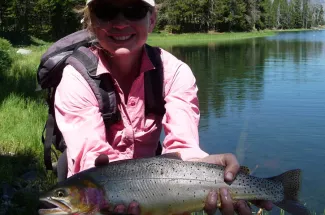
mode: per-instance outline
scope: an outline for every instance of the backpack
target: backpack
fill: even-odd
[[[53,149],[52,144],[58,151],[62,152],[67,148],[61,132],[58,127],[55,119],[54,100],[56,89],[61,80],[64,67],[69,64],[75,68],[83,77],[88,83],[94,94],[98,102],[100,111],[106,128],[106,130],[113,124],[121,120],[120,113],[117,107],[118,101],[118,96],[111,78],[109,74],[96,75],[98,59],[89,48],[96,41],[91,38],[88,30],[80,30],[64,37],[53,44],[42,56],[37,72],[38,90],[47,90],[47,96],[46,101],[48,108],[48,117],[42,133],[42,140],[44,147],[44,162],[47,170],[53,170],[51,152],[53,152],[58,160],[57,155]],[[145,73],[144,81],[145,87],[145,114],[153,113],[160,116],[165,115],[165,106],[163,84],[163,67],[160,55],[160,49],[150,46],[146,44],[145,47],[149,57],[155,68]]]

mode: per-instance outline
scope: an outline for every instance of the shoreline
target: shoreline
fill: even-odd
[[[274,36],[280,33],[290,32],[305,31],[312,31],[325,30],[325,26],[321,28],[305,29],[269,30],[249,32],[227,32],[219,33],[221,32],[198,33],[192,33],[174,34],[170,34],[165,32],[157,33],[153,33],[149,35],[147,42],[150,45],[167,47],[165,46],[178,46],[191,45],[189,46],[201,45],[209,43],[219,43],[231,41],[248,39],[265,37]]]

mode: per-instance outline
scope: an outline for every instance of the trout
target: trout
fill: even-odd
[[[224,187],[228,188],[231,196],[234,201],[243,200],[267,200],[272,201],[275,205],[292,214],[309,215],[310,213],[306,207],[298,201],[298,196],[301,185],[301,170],[297,169],[288,171],[278,176],[267,178],[261,178],[249,175],[247,171],[241,170],[237,175],[234,181],[230,183],[224,181],[224,167],[218,165],[206,163],[188,161],[162,156],[163,157],[144,158],[112,162],[106,166],[96,167],[83,171],[58,184],[51,190],[41,195],[40,200],[52,205],[53,207],[39,210],[39,215],[54,215],[91,214],[95,215],[103,214],[110,215],[117,214],[112,211],[116,205],[122,204],[128,206],[133,200],[140,204],[141,215],[169,215],[190,212],[202,211],[205,205],[209,192]]]

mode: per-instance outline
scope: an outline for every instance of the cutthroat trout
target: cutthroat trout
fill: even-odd
[[[279,207],[292,214],[306,215],[311,213],[298,200],[298,193],[300,189],[300,170],[290,170],[278,176],[267,178],[260,178],[249,175],[244,171],[240,171],[237,175],[235,180],[230,184],[224,182],[224,167],[212,164],[206,163],[183,161],[178,159],[162,157],[156,157],[152,158],[146,158],[113,162],[105,166],[92,168],[79,173],[58,184],[55,188],[41,196],[40,200],[52,204],[54,208],[42,209],[38,210],[40,215],[45,215],[100,214],[117,214],[110,211],[117,205],[122,204],[128,206],[133,200],[139,203],[142,215],[169,215],[186,212],[202,211],[204,207],[209,191],[213,190],[217,190],[222,187],[227,187],[234,201],[239,200],[269,200]]]

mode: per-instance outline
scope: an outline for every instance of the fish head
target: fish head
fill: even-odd
[[[78,179],[80,180],[70,180],[66,183],[60,184],[55,187],[51,190],[41,195],[40,201],[48,205],[52,205],[50,207],[39,210],[39,215],[61,215],[84,214],[90,214],[99,211],[102,207],[106,207],[105,193],[101,188],[94,183],[88,180]]]

